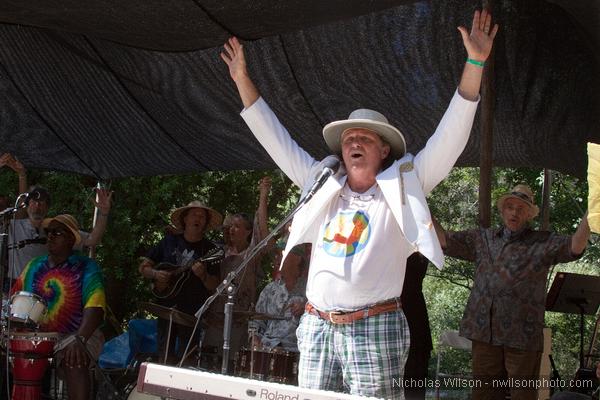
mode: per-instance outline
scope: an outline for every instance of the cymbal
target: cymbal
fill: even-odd
[[[150,302],[141,302],[139,304],[140,308],[163,319],[170,320],[172,319],[173,322],[183,326],[194,327],[196,322],[196,318],[192,315],[179,311],[174,308],[171,308]]]

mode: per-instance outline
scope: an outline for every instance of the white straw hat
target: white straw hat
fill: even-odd
[[[406,152],[406,145],[404,137],[400,131],[389,123],[387,118],[382,114],[376,111],[368,109],[357,109],[352,112],[346,120],[335,121],[328,124],[323,128],[323,135],[326,143],[332,152],[336,154],[341,154],[341,136],[347,130],[353,128],[363,128],[373,131],[379,135],[384,141],[390,145],[390,153],[394,159],[400,159]]]

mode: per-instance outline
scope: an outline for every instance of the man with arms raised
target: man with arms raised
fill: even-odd
[[[460,84],[440,124],[424,149],[415,156],[406,153],[404,138],[398,129],[390,125],[381,113],[363,109],[354,111],[348,120],[332,122],[322,130],[326,143],[333,152],[342,156],[343,166],[295,216],[285,253],[298,244],[306,242],[313,244],[307,288],[308,303],[297,332],[300,353],[299,386],[336,391],[343,384],[352,394],[388,398],[402,398],[402,390],[398,387],[408,353],[409,332],[399,299],[401,293],[407,257],[417,249],[439,267],[443,264],[443,256],[433,228],[425,197],[449,172],[466,144],[477,107],[483,64],[490,53],[497,26],[492,26],[490,13],[476,11],[470,33],[463,27],[459,28],[468,54]],[[306,192],[323,166],[297,145],[267,105],[248,75],[243,48],[236,38],[231,38],[221,55],[238,90],[244,106],[242,116],[258,140],[288,177]]]
[[[493,379],[511,378],[516,383],[510,390],[512,400],[537,399],[536,386],[526,383],[539,377],[540,363],[543,346],[543,332],[546,297],[546,279],[551,266],[558,263],[572,261],[583,255],[590,233],[586,212],[575,234],[568,236],[530,229],[529,223],[540,212],[535,204],[532,190],[527,185],[519,184],[499,199],[497,204],[504,226],[489,229],[480,228],[458,232],[444,232],[440,225],[435,223],[446,255],[474,262],[476,267],[473,287],[460,326],[460,335],[472,340],[472,368],[474,376],[483,380],[484,384],[473,389],[473,399],[504,399],[504,392],[493,386]]]

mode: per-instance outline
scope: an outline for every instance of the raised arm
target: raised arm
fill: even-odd
[[[0,167],[6,166],[12,169],[18,175],[19,181],[19,185],[18,187],[19,193],[24,193],[28,191],[27,179],[27,175],[26,170],[22,163],[15,158],[12,154],[8,153],[4,153],[0,158]]]
[[[12,169],[18,176],[18,193],[24,193],[28,191],[27,173],[24,165],[11,154],[9,153],[4,153],[0,158],[0,168],[6,166]],[[27,213],[25,209],[21,207],[15,216],[18,218],[27,218]]]
[[[248,74],[246,62],[243,49],[243,46],[236,37],[231,37],[224,46],[224,50],[220,55],[223,60],[227,65],[229,70],[230,75],[237,87],[240,97],[245,108],[250,107],[260,97],[260,93]]]
[[[496,23],[492,28],[492,15],[485,9],[482,11],[475,11],[470,34],[464,26],[457,27],[460,33],[468,56],[458,88],[459,93],[466,99],[474,101],[478,98],[483,70],[483,66],[490,54],[495,36],[498,30],[498,26]]]
[[[92,199],[95,208],[98,208],[98,213],[95,225],[92,231],[83,244],[84,247],[91,247],[99,244],[107,226],[108,217],[110,212],[113,192],[106,189],[99,189],[95,189],[98,199],[99,200]]]
[[[572,254],[577,255],[582,254],[586,247],[591,233],[589,224],[588,219],[588,211],[586,211],[576,231],[573,235],[571,239],[571,250]]]
[[[271,187],[272,181],[269,176],[264,176],[259,183],[259,202],[257,212],[257,218],[258,226],[260,233],[260,239],[264,238],[268,233],[268,200],[269,194]]]
[[[244,107],[241,115],[244,120],[256,138],[278,166],[298,187],[304,187],[308,181],[315,178],[311,174],[311,169],[316,162],[312,156],[305,151],[295,142],[265,101],[261,99],[260,94],[250,77],[247,69],[243,46],[234,36],[225,43],[221,57],[228,67],[230,75],[236,85]]]
[[[497,24],[490,31],[491,15],[485,10],[475,12],[470,35],[464,27],[459,27],[468,56],[458,88],[458,95],[455,94],[448,107],[434,134],[428,140],[425,147],[416,155],[414,162],[423,190],[426,195],[440,182],[445,178],[464,149],[468,141],[476,111],[483,69],[482,65],[490,54],[494,38],[498,29]]]

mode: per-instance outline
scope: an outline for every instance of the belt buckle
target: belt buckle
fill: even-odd
[[[333,317],[338,315],[342,315],[343,313],[339,311],[332,311],[328,312],[329,321],[334,324],[339,324],[333,320]]]

